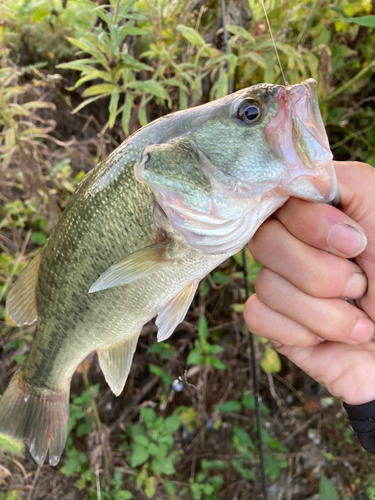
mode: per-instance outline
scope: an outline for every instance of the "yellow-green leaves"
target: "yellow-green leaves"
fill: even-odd
[[[272,372],[276,373],[280,371],[281,369],[281,362],[278,354],[272,347],[268,346],[261,361],[261,368],[266,372]]]
[[[32,84],[24,85],[18,85],[18,80],[21,75],[17,69],[12,67],[5,67],[0,69],[0,160],[3,160],[7,166],[11,160],[12,156],[24,148],[28,147],[40,138],[46,138],[51,129],[51,123],[45,121],[38,116],[36,110],[44,108],[54,109],[54,105],[49,102],[32,100],[24,103],[27,95],[40,83],[37,79]]]

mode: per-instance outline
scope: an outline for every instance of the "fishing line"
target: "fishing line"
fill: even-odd
[[[253,388],[255,403],[256,417],[259,445],[259,451],[261,471],[261,476],[262,488],[264,500],[268,499],[267,490],[266,467],[266,461],[262,428],[261,402],[262,403],[257,372],[254,339],[252,334],[249,330],[248,340],[250,349],[249,367],[253,375]],[[221,0],[222,23],[225,53],[228,57],[228,39],[225,16],[225,7],[224,0]],[[250,295],[248,278],[246,252],[245,247],[242,251],[244,273],[246,301]],[[229,60],[227,57],[226,66],[228,77],[228,94],[232,94],[232,84],[229,73]],[[286,85],[287,85],[278,55],[276,46],[274,41],[273,41],[282,74]],[[263,4],[263,0],[261,0],[265,12],[266,12]]]
[[[286,80],[282,66],[279,56],[278,50],[274,39],[273,34],[269,20],[265,6],[263,0],[260,0],[262,5],[263,10],[266,18],[266,20],[270,34],[273,44],[278,62],[280,69],[283,81],[285,86],[288,86],[289,84]]]

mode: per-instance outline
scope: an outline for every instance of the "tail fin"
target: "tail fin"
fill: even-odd
[[[25,441],[29,448],[32,456],[39,466],[43,465],[49,448],[49,462],[52,466],[57,464],[64,448],[67,434],[67,425],[69,410],[69,384],[65,392],[56,392],[45,390],[38,390],[29,385],[20,368],[14,376],[0,401],[0,432]]]

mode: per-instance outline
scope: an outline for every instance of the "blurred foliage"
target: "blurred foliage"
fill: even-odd
[[[260,1],[248,0],[249,16],[238,16],[231,1],[228,5],[229,56],[224,54],[220,2],[188,0],[3,0],[0,4],[0,161],[0,325],[2,329],[2,360],[7,376],[27,355],[33,327],[16,328],[5,312],[4,301],[12,283],[45,243],[57,218],[86,172],[131,133],[159,116],[224,96],[228,91],[227,64],[234,91],[260,82],[283,83]],[[111,446],[120,464],[114,467],[110,480],[101,478],[98,465],[105,450],[94,401],[105,398],[97,385],[81,387],[72,395],[67,446],[59,470],[85,492],[86,497],[118,500],[132,498],[140,488],[146,498],[156,498],[160,492],[170,498],[217,500],[228,477],[253,482],[258,473],[257,434],[246,422],[254,417],[254,399],[246,392],[209,405],[209,376],[228,374],[226,362],[231,348],[220,329],[209,328],[216,308],[204,307],[236,284],[239,294],[227,314],[234,322],[241,317],[245,295],[242,255],[236,254],[201,283],[198,296],[196,340],[179,351],[171,344],[147,345],[146,373],[158,380],[157,396],[145,408],[133,410],[133,423],[120,431]],[[321,111],[336,159],[367,161],[375,167],[375,19],[370,0],[333,1],[267,0],[266,5],[286,79],[293,84],[311,76],[318,80]],[[220,440],[227,431],[231,457],[220,460],[199,459],[184,485],[176,479],[184,435],[193,441],[207,430]],[[180,358],[197,380],[199,399],[193,397],[171,410],[172,383]],[[267,477],[274,483],[287,465],[287,448],[264,428],[267,457]],[[263,373],[266,381],[283,369],[281,359],[268,343],[258,343]],[[0,449],[6,460],[23,451],[18,443],[0,436]],[[325,478],[317,486],[323,499],[338,495],[335,485]],[[261,266],[247,254],[247,278],[253,283]],[[22,488],[0,493],[3,499],[23,498]],[[95,447],[96,469],[87,450],[91,442],[101,442]],[[368,498],[372,498],[374,479],[363,482]],[[185,377],[180,377],[184,390],[194,390]],[[261,406],[265,419],[270,417],[269,407]],[[166,415],[159,416],[152,405],[158,405]],[[346,435],[345,444],[353,442]],[[234,413],[236,422],[228,420]]]

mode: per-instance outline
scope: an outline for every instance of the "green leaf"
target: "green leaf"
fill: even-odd
[[[166,385],[171,385],[173,382],[173,380],[171,376],[161,368],[156,365],[150,363],[149,365],[150,371],[161,378]]]
[[[127,92],[125,99],[125,104],[122,113],[122,126],[125,133],[127,136],[129,133],[129,123],[134,100],[132,94],[128,93]]]
[[[256,477],[253,471],[250,470],[245,468],[240,460],[236,459],[234,460],[233,461],[233,465],[234,469],[238,472],[246,479],[250,481],[255,481]]]
[[[83,97],[89,97],[94,96],[100,94],[105,94],[112,95],[112,94],[116,89],[115,85],[106,83],[102,84],[94,85],[86,89],[83,93]]]
[[[72,111],[72,114],[74,114],[81,110],[84,107],[92,102],[96,101],[97,100],[106,96],[106,94],[101,94],[99,95],[85,100]]]
[[[131,457],[130,464],[131,462],[131,467],[135,467],[144,463],[148,459],[149,455],[149,454],[148,450],[144,447],[140,445],[137,445],[134,449],[132,454]]]
[[[1,451],[6,452],[10,454],[15,455],[22,453],[24,446],[23,441],[14,438],[0,433],[0,449]]]
[[[83,38],[79,39],[76,39],[71,37],[67,37],[67,38],[71,43],[79,48],[85,52],[89,53],[96,57],[99,62],[109,71],[111,70],[108,66],[108,62],[106,58],[105,58],[97,47],[87,40]]]
[[[155,494],[155,477],[153,476],[151,476],[147,478],[145,482],[145,493],[147,498],[153,498]]]
[[[145,104],[141,104],[138,110],[138,119],[141,126],[142,127],[146,125],[147,125],[147,121],[146,108]]]
[[[233,311],[238,313],[242,313],[244,308],[244,304],[239,304],[239,303],[237,304],[232,304],[231,307]]]
[[[194,350],[190,352],[187,359],[187,363],[188,365],[192,364],[195,365],[199,365],[203,363],[204,361],[204,357],[200,352],[198,349],[194,349]]]
[[[155,421],[157,417],[157,416],[154,410],[146,407],[147,408],[142,408],[140,411],[140,413],[146,424],[146,426],[150,428]]]
[[[198,47],[202,47],[206,45],[206,43],[203,38],[194,28],[185,26],[180,24],[176,28],[180,31],[184,38],[186,38],[189,42]]]
[[[270,348],[268,348],[265,353],[261,362],[261,368],[262,368],[264,372],[279,372],[282,368],[280,359],[278,354],[274,349]]]
[[[44,233],[38,232],[34,232],[31,234],[30,241],[31,241],[40,245],[44,245],[47,241],[48,238],[47,237]]]
[[[271,439],[267,441],[267,446],[268,446],[273,449],[286,453],[288,453],[289,450],[278,440],[275,438],[271,438]]]
[[[142,71],[140,70],[152,71],[152,67],[146,64],[142,63],[130,55],[125,52],[124,51],[121,55],[122,60],[124,64],[135,71]]]
[[[111,13],[106,13],[105,11],[105,7],[106,9],[107,5],[101,5],[103,6],[99,6],[92,10],[92,12],[94,12],[109,26],[113,24],[113,17]]]
[[[128,82],[127,86],[136,90],[147,93],[153,95],[162,99],[168,100],[170,99],[168,94],[161,84],[153,80],[148,80],[146,81],[140,81]]]
[[[136,0],[123,0],[120,2],[121,8],[120,13],[120,17],[126,17],[126,15],[131,9],[136,2]]]
[[[135,443],[144,447],[146,447],[148,446],[150,442],[147,436],[140,434],[135,436],[134,437],[134,441]]]
[[[212,279],[216,285],[226,284],[229,283],[230,279],[228,275],[227,275],[221,271],[216,271],[211,274]]]
[[[358,24],[358,25],[371,28],[375,28],[375,15],[370,15],[361,17],[346,18],[341,21],[352,23]]]
[[[179,102],[180,110],[183,110],[188,108],[188,101],[187,94],[181,87],[179,90]]]
[[[217,406],[217,407],[220,411],[229,412],[240,412],[242,407],[241,402],[237,401],[226,401],[226,402],[222,404]]]
[[[272,456],[268,454],[266,456],[266,473],[269,478],[271,482],[273,482],[278,478],[279,474],[279,470],[278,461]],[[329,496],[330,500],[333,500],[333,498]],[[320,499],[323,500],[323,497]]]
[[[134,36],[141,35],[146,35],[150,32],[147,29],[141,28],[136,27],[131,25],[127,22],[122,28],[120,33],[121,35],[121,39],[123,39],[127,36],[130,35]]]
[[[248,433],[242,428],[238,426],[237,425],[234,429],[233,433],[236,438],[243,444],[245,445],[252,450],[256,449],[255,448],[253,443]]]
[[[156,459],[158,458],[154,458],[151,463],[153,470],[158,474],[162,473],[165,474],[169,475],[174,473],[175,471],[172,461],[168,458],[164,458],[161,460]]]
[[[232,25],[228,24],[227,27],[228,32],[234,35],[238,35],[244,38],[253,44],[255,43],[255,38],[244,28],[236,25]]]
[[[129,500],[133,498],[133,494],[128,490],[121,490],[116,492],[116,500]]]
[[[208,347],[206,349],[207,353],[212,354],[217,354],[223,352],[224,348],[218,345],[208,345]]]
[[[206,317],[204,315],[200,317],[198,325],[198,334],[201,341],[206,341],[208,336],[208,325]]]
[[[60,69],[71,69],[83,72],[89,73],[98,72],[96,71],[102,72],[93,66],[94,62],[96,61],[91,58],[84,58],[78,60],[72,61],[65,63],[60,63],[59,65],[55,66]],[[104,74],[108,74],[109,73],[103,72]]]
[[[224,370],[226,369],[226,365],[220,360],[211,356],[208,356],[207,360],[205,360],[215,368],[220,370]]]
[[[12,357],[17,364],[21,365],[25,359],[26,357],[26,355],[18,355],[14,354]],[[1,450],[1,446],[0,444],[0,448]]]
[[[322,476],[320,482],[320,494],[321,500],[339,500],[339,496],[336,490],[336,489],[329,479],[328,479],[324,476]]]
[[[172,434],[178,430],[181,424],[181,418],[177,415],[172,415],[168,417],[167,417],[165,421],[165,426],[167,430],[168,428],[168,433]]]
[[[109,106],[109,120],[108,125],[110,129],[114,126],[117,114],[119,97],[120,95],[118,88],[115,88],[112,93]]]

